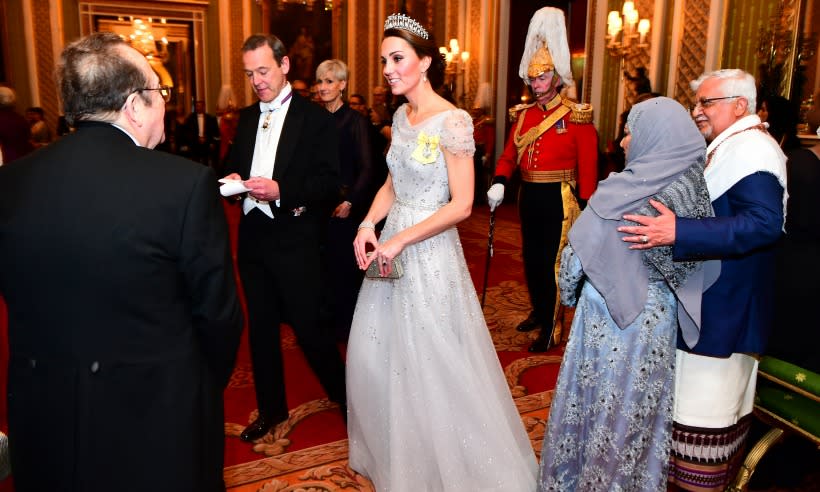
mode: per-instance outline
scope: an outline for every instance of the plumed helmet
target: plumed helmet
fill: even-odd
[[[565,17],[562,10],[554,7],[544,7],[535,12],[530,22],[519,70],[519,75],[528,85],[530,77],[536,77],[549,70],[554,70],[561,79],[565,88],[574,88],[575,83],[571,71],[571,59],[567,39]]]
[[[542,46],[534,53],[529,62],[527,69],[527,78],[535,78],[546,72],[554,70],[555,66],[551,54],[546,46]]]

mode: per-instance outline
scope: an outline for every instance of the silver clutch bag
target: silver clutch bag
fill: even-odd
[[[376,261],[371,262],[366,271],[365,275],[370,278],[383,279],[395,279],[399,278],[403,275],[403,271],[401,263],[397,257],[391,260],[391,271],[387,276],[383,276],[380,274],[378,262]],[[370,257],[372,253],[367,253],[367,256]]]

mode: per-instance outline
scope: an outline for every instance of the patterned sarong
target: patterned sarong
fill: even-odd
[[[698,492],[717,492],[725,490],[737,473],[744,459],[747,439],[752,420],[752,415],[746,415],[735,424],[727,428],[717,429],[690,427],[675,422],[673,426],[672,449],[670,458],[669,483],[676,485],[683,490]]]

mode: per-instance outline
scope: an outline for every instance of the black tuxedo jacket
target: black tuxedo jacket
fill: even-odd
[[[281,221],[282,225],[311,223],[311,228],[319,228],[326,221],[338,195],[340,177],[338,151],[338,137],[332,115],[323,108],[294,93],[284,121],[277,149],[272,179],[278,182],[281,195],[279,208],[271,201],[271,206],[276,217],[299,219]],[[259,103],[255,103],[241,110],[235,137],[225,163],[226,174],[236,172],[244,179],[249,179],[260,115]],[[305,212],[294,218],[293,210],[305,207]]]
[[[8,394],[11,455],[16,486],[23,490],[65,490],[106,491],[115,483],[123,490],[221,490],[224,431],[221,396],[234,364],[242,325],[226,222],[213,170],[183,158],[137,146],[126,133],[107,123],[81,123],[75,132],[19,160],[0,167],[0,291],[8,303],[10,360]],[[43,453],[44,442],[60,443]]]
[[[286,321],[292,326],[306,358],[331,400],[342,403],[345,399],[344,366],[333,338],[327,336],[319,320],[322,293],[321,248],[331,204],[335,205],[339,183],[338,150],[336,128],[330,113],[294,93],[285,116],[275,155],[256,156],[275,160],[272,177],[278,184],[280,191],[280,207],[271,201],[272,219],[260,211],[252,210],[241,216],[238,233],[237,262],[247,301],[248,315],[248,334],[259,414],[276,422],[288,416],[280,341],[280,324]],[[260,116],[259,104],[253,104],[240,111],[236,135],[226,162],[227,173],[237,172],[244,180],[250,177]]]

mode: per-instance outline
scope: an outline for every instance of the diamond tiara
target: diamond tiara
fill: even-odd
[[[399,29],[407,31],[426,40],[429,38],[429,34],[420,23],[404,14],[398,13],[396,14],[392,14],[388,16],[384,24],[384,30],[393,29]]]

